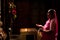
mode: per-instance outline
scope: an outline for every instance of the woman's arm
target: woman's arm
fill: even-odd
[[[55,27],[56,25],[54,20],[53,19],[50,23],[50,29],[48,30],[42,30],[46,32],[54,31],[56,28]]]
[[[52,30],[43,30],[43,32],[50,32]]]
[[[44,28],[43,27],[42,25],[36,24],[36,26]]]
[[[40,30],[41,31],[46,32],[50,32],[52,30],[45,30],[41,29],[44,27],[42,25],[36,24],[36,26],[41,27]]]

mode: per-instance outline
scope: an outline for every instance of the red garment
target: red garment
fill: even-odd
[[[42,40],[55,40],[55,32],[56,34],[55,30],[56,32],[56,27],[51,27],[52,31],[48,32],[42,32]],[[43,30],[50,30],[50,26],[51,20],[47,20],[45,26],[44,24]],[[54,24],[54,23],[53,22],[53,24]]]

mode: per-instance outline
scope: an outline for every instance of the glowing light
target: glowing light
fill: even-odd
[[[27,31],[27,28],[24,30]]]

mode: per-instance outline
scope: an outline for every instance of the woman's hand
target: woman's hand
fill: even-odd
[[[40,27],[44,27],[42,25],[36,24],[36,26]]]

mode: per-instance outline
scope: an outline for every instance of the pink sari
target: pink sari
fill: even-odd
[[[55,12],[55,16],[56,28],[55,40],[57,40],[58,34],[58,18],[57,20],[56,10]]]
[[[57,36],[58,36],[58,21],[57,21],[57,17],[55,12],[55,18],[53,20],[48,19],[48,20],[46,21],[46,24],[44,25],[43,30],[49,30],[52,29],[52,31],[49,32],[42,32],[42,35],[43,37],[42,37],[42,40],[57,40]],[[55,22],[53,23],[53,21]],[[52,25],[52,27],[50,27]],[[55,25],[54,24],[55,23]],[[51,21],[52,21],[52,22]],[[51,23],[52,23],[52,24]],[[50,24],[51,24],[51,25]],[[54,27],[53,26],[54,26]],[[57,35],[56,35],[57,34]]]

